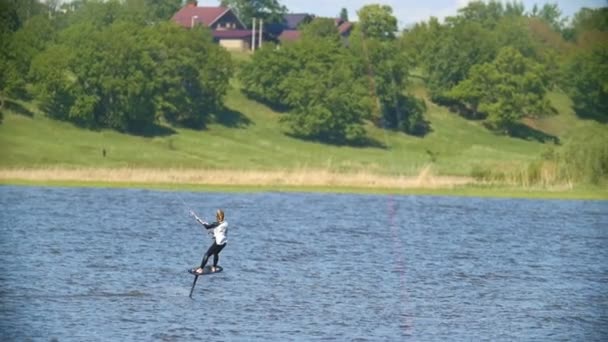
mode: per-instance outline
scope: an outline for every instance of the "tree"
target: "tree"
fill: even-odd
[[[71,26],[84,23],[93,25],[98,28],[107,27],[118,21],[128,21],[142,26],[147,25],[147,20],[150,15],[147,11],[144,0],[109,0],[105,1],[99,0],[81,0],[63,4],[68,6],[64,9],[67,15],[66,26]]]
[[[154,99],[155,90],[149,79],[155,74],[156,65],[150,57],[149,52],[152,48],[140,26],[136,24],[118,21],[108,27],[89,36],[89,41],[77,48],[73,70],[78,77],[79,85],[85,95],[77,97],[76,101],[70,111],[72,117],[89,115],[92,111],[95,120],[94,124],[127,132],[140,132],[154,123]]]
[[[489,126],[510,133],[515,123],[524,116],[535,115],[543,115],[549,113],[550,105],[545,95],[547,91],[543,75],[543,68],[537,63],[523,56],[515,49],[511,47],[504,47],[493,62],[476,65],[472,67],[468,78],[460,83],[448,92],[447,96],[463,103],[473,111],[487,114],[487,121]]]
[[[56,13],[60,6],[61,0],[45,0],[44,3],[46,6],[50,17],[51,17]]]
[[[157,20],[168,20],[180,9],[182,4],[182,0],[145,0],[145,6],[151,18]]]
[[[377,126],[409,133],[422,135],[428,131],[428,124],[424,119],[423,114],[426,108],[424,102],[407,93],[409,82],[409,74],[410,60],[400,46],[399,42],[364,38],[360,31],[356,28],[350,37],[350,46],[356,65],[357,75],[365,80],[369,86],[370,95],[377,103],[372,119]]]
[[[14,60],[11,59],[12,52],[7,48],[2,48],[0,51],[0,110],[4,107],[4,103],[6,95],[11,92],[14,87],[14,82],[19,79],[19,75],[15,71]],[[12,2],[4,1],[0,1],[0,41],[5,46],[9,45],[13,38],[13,33],[20,28],[20,22],[17,13],[15,4]]]
[[[154,36],[159,45],[157,50],[152,52],[152,58],[158,66],[153,80],[159,90],[155,95],[156,117],[163,117],[171,123],[193,127],[200,127],[204,125],[210,114],[219,112],[223,106],[222,98],[227,92],[230,78],[233,72],[231,60],[228,52],[213,42],[210,31],[206,27],[198,26],[191,30],[185,30],[170,23],[163,23],[148,29],[150,35]]]
[[[443,93],[447,91],[466,78],[469,71],[473,65],[490,61],[495,57],[497,46],[496,38],[492,32],[487,30],[479,23],[472,21],[458,21],[450,26],[444,26],[435,21],[431,21],[428,33],[420,37],[426,39],[423,48],[418,52],[421,65],[428,76],[428,84],[433,100],[440,101],[444,100]]]
[[[381,5],[376,4],[372,5],[367,5],[361,8],[357,13],[359,17],[359,23],[362,32],[365,38],[371,38],[383,40],[387,40],[394,39],[397,31],[397,19],[392,14],[392,8],[387,5]]]
[[[310,23],[306,24],[301,28],[303,38],[327,38],[338,41],[340,40],[340,35],[334,20],[330,18],[314,18]]]
[[[245,92],[250,96],[287,111],[281,120],[294,136],[333,143],[354,143],[363,139],[365,132],[362,123],[371,111],[371,101],[365,85],[354,73],[352,58],[340,42],[332,38],[314,37],[303,37],[300,41],[282,46],[279,50],[269,47],[264,47],[253,56],[252,61],[244,66],[241,72],[241,78]]]
[[[481,1],[473,1],[468,3],[465,7],[458,10],[458,15],[456,18],[452,17],[445,18],[448,23],[453,20],[463,20],[469,22],[475,22],[481,25],[484,29],[488,29],[492,30],[496,24],[506,13],[502,3],[496,0],[492,0],[487,2]],[[512,13],[517,11],[512,9]]]
[[[22,22],[19,17],[17,13],[17,5],[12,1],[4,1],[0,1],[0,32],[5,33],[9,33],[17,31],[21,26]]]
[[[544,21],[551,26],[554,31],[560,32],[564,29],[567,18],[562,17],[562,13],[557,4],[553,4],[545,3],[540,10],[535,6],[533,10],[530,14],[530,16],[539,18]]]
[[[50,21],[46,16],[36,15],[27,20],[15,33],[5,32],[0,33],[3,37],[3,42],[8,47],[0,53],[0,69],[3,73],[0,77],[0,88],[4,94],[17,97],[23,97],[26,95],[25,86],[27,82],[27,77],[32,59],[39,53],[44,50],[46,46],[54,41],[56,33]]]
[[[287,8],[280,4],[279,0],[221,0],[221,6],[227,6],[233,9],[244,24],[251,28],[252,18],[263,19],[265,25],[276,23],[282,23],[284,19],[284,16],[287,12]]]
[[[346,8],[342,8],[339,15],[339,18],[344,21],[349,21],[348,12]]]
[[[70,70],[70,66],[73,62],[74,55],[72,50],[66,46],[58,45],[51,45],[48,49],[36,56],[33,61],[29,76],[33,80],[34,92],[42,110],[50,117],[62,120],[69,120],[83,125],[91,119],[75,117],[70,117],[70,111],[75,102],[77,97],[81,95],[75,76]]]
[[[27,74],[31,60],[35,54],[43,47],[39,42],[44,38],[48,37],[53,30],[48,28],[49,34],[43,30],[37,30],[41,21],[41,16],[47,15],[46,10],[46,6],[36,0],[2,0],[0,3],[0,40],[3,46],[0,50],[0,108],[3,107],[6,95],[15,96],[22,96],[26,94],[24,89],[26,82],[24,75]],[[30,23],[24,31],[23,26],[33,18],[34,23]],[[36,37],[36,33],[42,33],[43,37]]]
[[[565,65],[563,87],[572,100],[575,112],[581,117],[594,119],[603,122],[608,122],[608,49],[606,44],[598,44],[594,49],[580,51]]]
[[[578,41],[581,35],[582,35],[586,32],[590,32],[595,31],[604,32],[608,31],[608,7],[603,7],[595,9],[583,8],[574,15],[570,26],[564,29],[563,33],[565,38],[571,41]]]
[[[608,31],[608,7],[602,7],[594,9],[587,8],[583,8],[578,12],[577,12],[573,18],[572,23],[573,28],[577,31],[586,31],[593,30],[604,31]]]
[[[505,16],[512,17],[521,17],[525,15],[525,8],[522,2],[512,1],[514,2],[507,2],[505,5],[504,12]]]
[[[296,69],[283,82],[288,89],[287,102],[293,110],[282,119],[296,136],[332,143],[356,143],[364,139],[363,119],[367,118],[371,110],[371,104],[369,95],[363,83],[354,76],[350,57],[341,45],[331,40],[309,40],[303,39],[294,46],[301,61],[301,68]]]
[[[210,31],[202,27],[191,30],[184,30],[171,23],[143,26],[136,23],[118,20],[107,26],[85,22],[73,25],[61,32],[57,43],[36,57],[30,74],[34,82],[36,96],[45,112],[52,117],[73,122],[83,126],[93,128],[106,127],[130,133],[144,133],[162,118],[172,123],[200,128],[210,114],[220,109],[232,70],[228,53],[212,41]]]
[[[47,7],[42,3],[37,0],[2,0],[3,3],[7,1],[9,7],[15,11],[17,20],[21,25],[27,21],[31,18],[37,15],[47,15]]]
[[[46,46],[54,41],[56,37],[56,33],[51,22],[46,16],[38,15],[29,19],[21,29],[14,33],[9,48],[10,53],[17,63],[18,72],[24,75],[28,73],[30,63],[34,56],[45,49]]]
[[[267,104],[278,109],[288,109],[290,104],[286,101],[289,90],[285,85],[285,79],[299,67],[299,57],[296,55],[297,51],[292,45],[285,45],[278,49],[266,43],[263,48],[259,49],[253,56],[250,62],[243,65],[240,72],[239,77],[242,83],[244,92],[250,97]]]

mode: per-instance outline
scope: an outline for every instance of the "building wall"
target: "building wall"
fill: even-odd
[[[219,39],[219,44],[223,47],[229,50],[245,51],[250,49],[250,43],[240,39]]]

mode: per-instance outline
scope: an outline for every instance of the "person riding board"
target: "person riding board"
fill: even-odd
[[[214,273],[217,269],[219,258],[219,254],[227,244],[227,235],[228,223],[225,219],[224,213],[220,208],[216,212],[216,222],[208,223],[200,219],[194,212],[190,212],[193,217],[206,229],[212,232],[214,241],[205,254],[201,264],[194,272],[200,274],[202,274],[210,256],[213,255],[213,266],[211,270]]]

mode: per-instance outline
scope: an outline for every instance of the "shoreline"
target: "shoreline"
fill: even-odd
[[[0,168],[0,181],[15,180],[38,182],[87,182],[118,183],[181,184],[216,186],[243,186],[247,187],[264,186],[275,187],[279,186],[294,187],[381,188],[392,189],[429,188],[450,188],[475,183],[471,177],[448,176],[436,176],[431,173],[430,168],[423,169],[417,176],[385,175],[365,171],[359,172],[338,172],[326,169],[315,169],[305,168],[290,170],[236,170],[208,169],[111,168],[86,168],[82,167],[74,168],[48,167],[46,168]]]
[[[447,176],[436,176],[431,174],[429,170],[421,172],[418,176],[394,176],[365,173],[341,173],[324,170],[251,171],[192,169],[107,168],[53,168],[40,169],[0,169],[0,185],[79,187],[104,188],[127,188],[176,191],[229,192],[303,192],[326,193],[367,194],[419,195],[454,196],[500,198],[608,200],[608,191],[599,187],[555,187],[551,188],[527,187],[503,184],[490,184],[478,182],[469,177]]]

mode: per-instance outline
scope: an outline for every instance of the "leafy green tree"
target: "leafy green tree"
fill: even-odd
[[[583,8],[578,12],[574,16],[572,20],[572,26],[577,32],[594,30],[601,31],[608,31],[608,7],[602,7],[600,8],[593,9],[587,8]]]
[[[223,106],[222,100],[228,89],[229,81],[233,71],[231,60],[228,52],[214,43],[210,31],[201,26],[186,31],[170,23],[164,23],[148,29],[151,35],[155,36],[159,45],[157,50],[152,50],[152,58],[158,66],[154,80],[159,90],[155,95],[156,117],[163,117],[171,123],[193,127],[201,127],[207,120],[210,114],[219,112]]]
[[[125,0],[124,2],[120,0],[84,0],[71,2],[67,10],[67,25],[72,26],[78,24],[90,24],[98,28],[107,27],[118,21],[128,21],[142,26],[146,25],[147,14],[145,13],[146,9],[143,0]]]
[[[363,120],[369,117],[371,110],[371,103],[367,89],[362,81],[354,74],[352,57],[338,40],[330,38],[305,38],[295,43],[284,45],[278,50],[271,47],[264,47],[254,55],[251,62],[242,68],[241,75],[244,90],[248,95],[272,105],[287,110],[282,119],[292,133],[299,137],[334,143],[354,143],[364,138]]]
[[[294,135],[332,143],[355,143],[361,141],[365,135],[363,120],[368,117],[371,110],[371,104],[366,87],[355,77],[352,67],[352,62],[349,55],[340,44],[330,39],[304,39],[292,47],[298,51],[294,54],[299,57],[302,66],[294,70],[284,81],[284,85],[288,90],[286,101],[293,110],[283,118]]]
[[[353,56],[357,63],[357,74],[369,83],[370,96],[378,101],[374,112],[373,121],[379,126],[412,134],[423,134],[427,132],[429,127],[423,116],[426,109],[424,102],[406,93],[409,85],[409,74],[410,60],[398,42],[364,38],[358,29],[355,29],[350,38],[350,45]]]
[[[458,21],[452,27],[442,26],[433,22],[429,29],[428,41],[420,52],[421,56],[419,58],[422,62],[422,66],[428,76],[428,85],[433,99],[441,101],[444,93],[466,78],[469,71],[473,65],[490,61],[494,58],[497,48],[496,39],[492,32],[485,29],[478,22]]]
[[[26,75],[29,69],[29,65],[34,56],[45,49],[46,46],[54,41],[56,37],[56,33],[50,20],[45,16],[34,16],[29,19],[21,29],[14,33],[10,43],[9,49],[11,56],[17,63],[18,72]]]
[[[37,98],[48,115],[60,119],[68,120],[87,127],[107,127],[127,132],[144,133],[156,122],[163,118],[173,123],[200,128],[209,114],[220,109],[232,70],[228,53],[213,42],[207,28],[184,30],[171,23],[143,26],[136,23],[118,20],[105,27],[95,23],[81,23],[72,25],[59,34],[58,44],[52,46],[36,58],[30,75],[34,81]]]
[[[458,10],[458,16],[456,17],[446,18],[447,22],[449,23],[455,20],[460,20],[468,22],[475,22],[482,26],[483,28],[492,30],[498,22],[506,13],[505,9],[501,1],[492,0],[487,2],[481,1],[474,1],[470,2],[464,7]]]
[[[487,122],[491,127],[510,133],[515,123],[524,116],[535,116],[550,113],[550,106],[546,96],[546,87],[542,73],[543,69],[539,64],[523,56],[515,48],[507,47],[500,50],[499,54],[493,62],[476,65],[472,67],[468,78],[460,83],[448,92],[447,96],[463,103],[473,111],[488,114]]]
[[[445,24],[441,24],[433,18],[427,23],[418,24],[401,37],[401,43],[425,74],[432,99],[441,103],[451,105],[450,100],[444,94],[469,76],[470,69],[475,65],[493,61],[501,47],[513,47],[525,57],[530,58],[544,67],[543,77],[549,78],[548,84],[555,84],[558,79],[558,71],[559,56],[565,54],[567,50],[558,34],[552,37],[550,28],[541,27],[539,19],[524,16],[523,6],[509,3],[505,6],[499,2],[473,2],[459,11],[458,16],[446,18]]]
[[[357,12],[359,19],[359,25],[364,36],[363,37],[384,40],[394,39],[397,31],[397,19],[393,16],[392,8],[387,5],[382,5],[374,4],[364,6]]]
[[[70,116],[78,113],[70,111],[78,96],[84,95],[77,82],[74,74],[70,71],[70,67],[74,59],[74,52],[69,48],[62,45],[52,45],[33,59],[29,77],[33,80],[34,92],[42,110],[49,116],[56,119],[67,120],[84,125],[93,118],[80,118],[77,114],[74,118]],[[94,114],[91,111],[85,114]]]
[[[525,15],[525,8],[522,2],[514,1],[510,1],[505,3],[504,11],[504,15],[508,17],[520,17]]]
[[[5,97],[11,90],[14,79],[20,79],[15,72],[14,60],[13,62],[10,57],[12,53],[9,49],[10,42],[12,41],[13,33],[20,28],[20,24],[15,5],[13,2],[5,1],[0,1],[0,42],[1,46],[0,51],[0,111],[4,107]]]
[[[606,44],[599,44],[591,50],[584,50],[580,51],[569,61],[565,64],[563,87],[571,98],[573,102],[575,111],[580,117],[591,118],[603,122],[608,122],[608,48]]]
[[[436,17],[431,17],[428,22],[419,22],[410,28],[405,30],[399,39],[399,44],[402,51],[407,55],[412,67],[417,67],[424,68],[429,51],[435,49],[433,42],[436,42],[442,35],[443,28]]]
[[[39,1],[37,0],[1,0],[0,9],[9,9],[11,15],[15,15],[14,19],[18,23],[17,27],[19,27],[31,18],[38,15],[47,15],[47,6]]]
[[[309,23],[304,25],[301,29],[303,37],[312,39],[317,38],[328,38],[336,41],[340,41],[340,35],[337,28],[334,20],[330,18],[315,18]]]
[[[227,6],[235,10],[242,22],[249,27],[251,27],[252,21],[253,18],[262,19],[264,20],[264,24],[267,25],[274,23],[282,23],[285,15],[288,9],[277,0],[221,0],[220,3],[223,6]]]
[[[70,87],[75,100],[69,109],[68,119],[89,127],[107,127],[127,132],[138,132],[154,123],[154,87],[150,85],[150,79],[155,73],[156,65],[147,52],[151,49],[141,27],[137,24],[117,21],[100,31],[90,24],[83,24],[72,27],[74,30],[63,36],[67,48],[75,52],[66,73],[74,75],[75,84]]]
[[[161,20],[168,20],[180,9],[182,4],[182,0],[145,0],[145,7],[149,12],[152,19]]]
[[[27,20],[16,32],[10,32],[10,28],[6,27],[4,31],[0,33],[3,38],[2,44],[5,46],[0,53],[0,88],[5,96],[22,97],[26,96],[25,86],[28,81],[26,77],[28,73],[32,59],[54,40],[56,35],[54,28],[49,20],[46,16],[36,15]]]
[[[538,46],[531,36],[528,23],[530,19],[523,17],[518,17],[516,18],[503,18],[497,22],[493,31],[492,30],[492,35],[496,41],[496,45],[494,48],[494,54],[495,56],[499,48],[508,46],[512,47],[521,53],[524,57],[536,59],[539,52]]]
[[[59,9],[60,8],[61,0],[45,0],[44,3],[50,16],[54,16]]]
[[[289,103],[286,101],[289,90],[285,85],[285,80],[289,75],[300,67],[296,49],[290,44],[285,45],[278,49],[271,45],[265,44],[263,48],[259,49],[253,56],[250,62],[243,65],[240,72],[239,77],[242,83],[244,92],[250,97],[265,103],[278,109],[285,109],[289,107]]]
[[[0,0],[0,32],[5,33],[9,33],[17,31],[21,26],[22,22],[19,17],[17,13],[17,5],[15,1]],[[3,39],[2,42],[6,42]]]
[[[344,21],[349,21],[348,12],[346,8],[342,8],[339,15],[339,18]]]
[[[531,15],[539,18],[547,23],[552,27],[555,32],[561,32],[565,26],[566,22],[566,18],[562,16],[562,12],[559,7],[556,3],[553,4],[545,3],[540,10],[534,11],[534,9]]]
[[[608,31],[608,7],[604,7],[595,9],[583,8],[573,16],[571,24],[563,30],[563,34],[566,39],[570,41],[580,41],[581,36],[587,33],[595,31],[600,32],[604,32]]]

